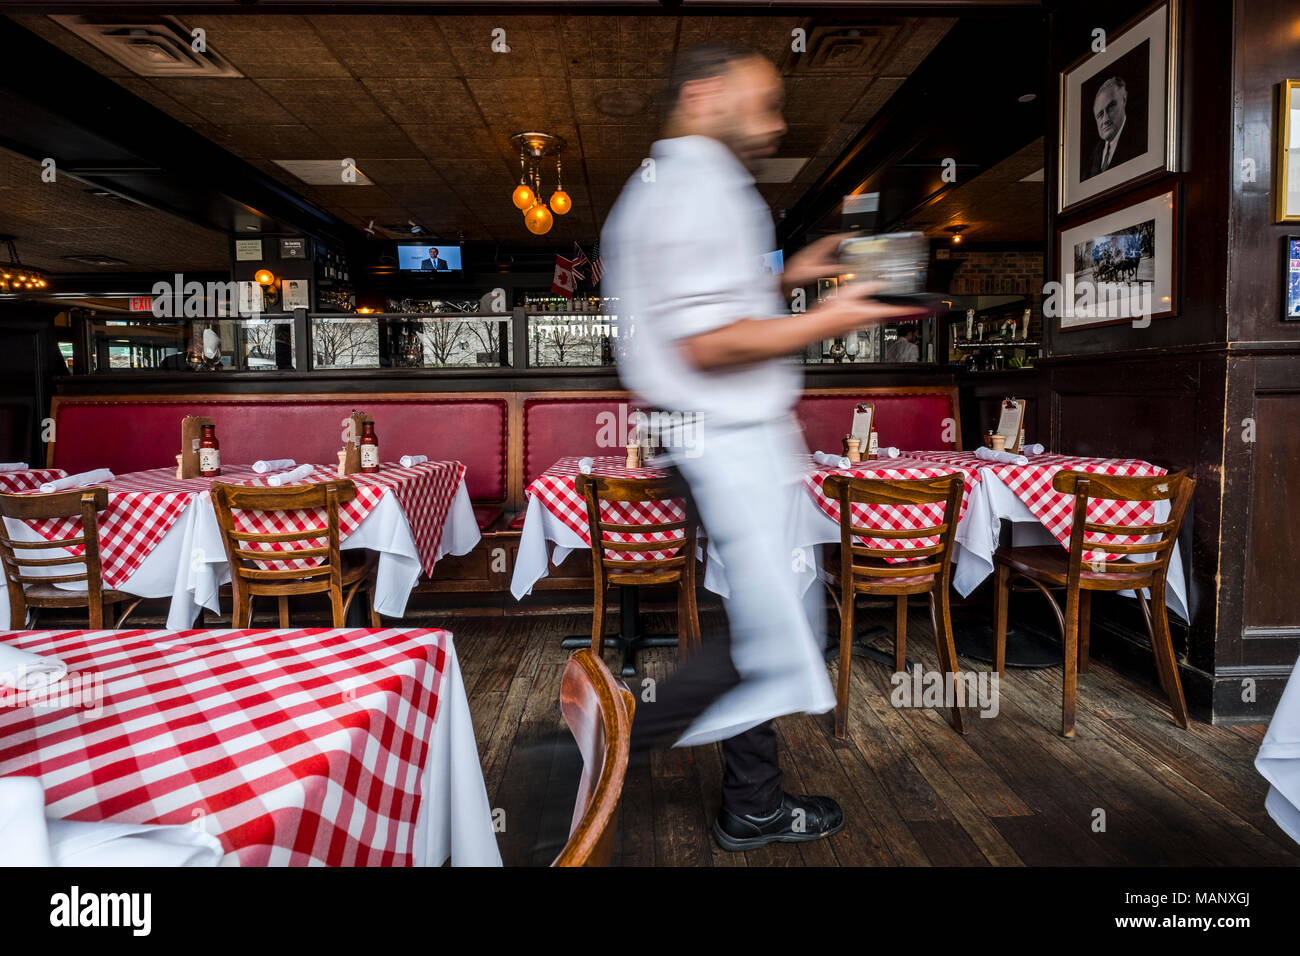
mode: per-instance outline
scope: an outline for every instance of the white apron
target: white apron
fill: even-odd
[[[803,475],[800,456],[807,454],[797,422],[790,415],[776,421],[744,426],[700,423],[679,442],[669,442],[669,454],[691,487],[711,549],[719,556],[728,586],[726,605],[732,637],[731,654],[742,682],[714,702],[685,732],[674,746],[693,746],[728,738],[776,717],[797,712],[822,713],[834,708],[835,699],[820,646],[825,621],[819,588],[809,588],[805,607],[799,572],[813,557],[799,554],[793,545],[792,518]]]

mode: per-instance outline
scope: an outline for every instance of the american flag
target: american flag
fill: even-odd
[[[575,240],[573,253],[571,270],[576,279],[581,280],[586,278],[585,274],[581,271],[583,266],[587,265],[591,262]]]
[[[599,240],[593,244],[592,253],[589,262],[591,269],[591,277],[593,284],[598,284],[604,271],[599,252]]]

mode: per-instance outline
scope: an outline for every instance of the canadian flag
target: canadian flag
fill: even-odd
[[[551,290],[552,294],[562,296],[566,298],[572,298],[575,290],[577,281],[574,271],[574,262],[557,254]]]

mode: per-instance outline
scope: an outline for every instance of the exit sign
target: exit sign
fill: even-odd
[[[131,296],[129,302],[129,309],[131,312],[152,311],[153,300],[152,296]]]

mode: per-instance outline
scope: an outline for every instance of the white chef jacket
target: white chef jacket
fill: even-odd
[[[705,372],[688,364],[676,341],[744,319],[767,319],[786,314],[778,277],[762,271],[761,256],[776,247],[770,215],[747,170],[724,144],[707,137],[689,136],[657,141],[650,156],[654,162],[630,179],[602,230],[603,287],[619,300],[619,327],[633,330],[626,349],[618,352],[622,379],[643,402],[665,410],[697,413],[698,423],[685,441],[661,438],[691,487],[714,554],[720,558],[727,580],[732,659],[742,681],[701,715],[676,743],[682,747],[728,738],[784,713],[829,711],[835,703],[817,635],[823,632],[820,596],[814,588],[805,609],[796,568],[809,559],[792,551],[796,495],[802,494],[800,455],[808,452],[791,411],[800,394],[801,373],[790,360],[778,359]]]
[[[706,372],[692,368],[682,358],[673,340],[709,331],[743,318],[764,319],[788,313],[781,294],[779,277],[762,271],[761,256],[777,248],[771,216],[749,173],[726,145],[702,135],[658,140],[651,149],[652,164],[632,175],[612,210],[602,233],[603,288],[619,299],[619,334],[631,336],[620,351],[620,373],[627,386],[656,408],[697,411],[714,421],[730,423],[764,421],[788,412],[800,396],[801,372],[791,361],[780,359]]]

